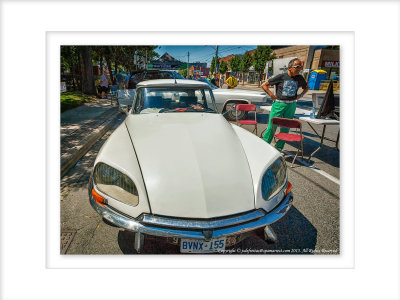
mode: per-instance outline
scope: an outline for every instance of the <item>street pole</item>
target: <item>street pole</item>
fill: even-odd
[[[216,45],[216,52],[215,63],[216,73],[217,75],[219,70],[218,69],[219,62],[218,61],[218,45]],[[218,79],[218,86],[221,84],[219,84],[220,82],[219,77]],[[215,76],[214,77],[215,79]]]
[[[216,47],[216,54],[215,63],[216,73],[218,73],[218,44]]]
[[[189,57],[190,53],[188,52],[187,56],[188,55],[187,69],[187,78],[189,78]]]

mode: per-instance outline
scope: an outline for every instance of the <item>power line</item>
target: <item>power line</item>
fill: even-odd
[[[215,56],[215,47],[209,46],[210,45],[206,45],[201,47],[206,47],[214,50],[210,53],[204,54],[199,56],[191,60],[201,61],[199,62],[204,61],[207,63],[211,62],[212,60]],[[230,46],[226,45],[229,46],[225,49],[219,49],[219,53],[218,51],[219,56],[224,55],[235,50],[242,49],[246,50],[247,47],[247,51],[251,49],[251,50],[256,49],[252,46],[247,46],[243,45],[239,46]],[[183,55],[172,55],[176,58],[180,60],[184,60],[187,56],[187,54]],[[171,47],[169,46],[163,46],[167,52],[167,47]],[[193,51],[189,53],[193,56]]]
[[[206,58],[204,57],[209,57],[209,56],[214,54],[215,52],[214,53],[215,50],[214,48],[214,51],[211,53],[207,53],[209,54],[202,55],[197,58],[198,59],[200,60]]]

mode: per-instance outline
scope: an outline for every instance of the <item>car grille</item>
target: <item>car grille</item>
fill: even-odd
[[[219,218],[201,219],[192,219],[174,218],[170,217],[153,215],[145,214],[141,215],[138,219],[141,223],[148,225],[169,228],[183,229],[194,230],[212,230],[222,228],[224,228],[255,221],[265,216],[265,211],[261,209],[255,210],[236,215],[232,215]]]

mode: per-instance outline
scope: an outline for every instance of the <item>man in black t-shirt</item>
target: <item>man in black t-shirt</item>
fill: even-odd
[[[263,90],[274,100],[270,114],[268,126],[263,138],[266,142],[271,143],[273,136],[273,129],[271,125],[271,119],[274,117],[279,117],[293,119],[296,108],[296,101],[301,98],[302,98],[309,88],[307,83],[303,77],[299,74],[303,67],[301,62],[297,57],[288,63],[288,73],[280,74],[266,81],[262,86]],[[276,148],[281,151],[284,146],[284,141],[279,140],[276,144]],[[275,96],[269,88],[269,86],[276,85],[276,94]],[[286,128],[280,128],[280,132],[286,133],[290,130]],[[297,96],[297,91],[300,86],[303,90],[301,94]]]

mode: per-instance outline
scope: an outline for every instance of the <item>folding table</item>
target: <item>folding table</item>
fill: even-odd
[[[318,119],[314,118],[314,119],[308,116],[306,117],[299,117],[299,120],[305,121],[320,138],[320,143],[318,148],[313,152],[311,154],[308,159],[308,162],[314,154],[318,152],[321,148],[325,147],[326,148],[334,148],[324,145],[324,140],[328,140],[334,142],[335,142],[335,148],[339,151],[338,145],[339,141],[340,130],[339,128],[336,140],[328,139],[330,138],[325,137],[325,134],[326,126],[331,125],[340,125],[340,121],[333,119]],[[317,132],[311,124],[318,125],[323,125],[323,130],[321,135]]]
[[[323,147],[328,148],[334,148],[325,145],[323,140],[327,140],[335,142],[335,149],[339,150],[338,145],[339,141],[340,129],[338,132],[336,140],[328,139],[325,135],[326,126],[331,125],[340,125],[340,121],[333,119],[313,119],[309,117],[310,113],[310,110],[305,110],[300,108],[296,108],[295,114],[295,118],[307,122],[307,123],[317,135],[320,139],[320,144],[316,150],[312,152],[308,159],[310,162],[311,157],[316,153]],[[318,125],[323,125],[322,135],[319,134],[311,124]],[[258,108],[260,108],[263,112],[270,113],[272,106],[262,106]]]

